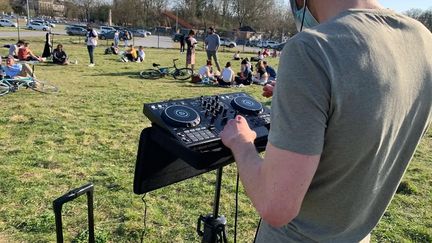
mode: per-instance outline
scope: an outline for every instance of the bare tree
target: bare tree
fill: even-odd
[[[12,7],[9,1],[5,0],[1,0],[3,1],[0,1],[0,11],[3,12],[12,12],[12,10],[13,12]]]
[[[432,31],[432,8],[427,9],[429,10],[414,9],[411,9],[405,12],[404,13],[404,14],[417,20],[423,24],[431,31]]]

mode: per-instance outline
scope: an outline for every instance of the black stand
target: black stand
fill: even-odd
[[[222,173],[223,167],[219,167],[217,171],[217,176],[215,188],[215,195],[214,200],[213,213],[206,216],[201,215],[198,219],[197,226],[197,231],[198,235],[203,237],[202,239],[202,243],[208,243],[227,242],[226,231],[225,232],[226,219],[223,215],[219,216],[219,206],[221,185],[222,177]],[[201,230],[201,221],[204,225],[204,231]]]
[[[77,198],[84,194],[87,194],[88,213],[89,241],[91,243],[95,243],[94,226],[93,203],[93,193],[94,187],[92,183],[90,183],[78,188],[74,189],[68,192],[62,196],[54,200],[53,205],[55,216],[56,227],[57,243],[63,243],[62,220],[61,213],[63,204],[72,201]]]

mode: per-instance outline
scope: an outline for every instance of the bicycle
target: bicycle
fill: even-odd
[[[153,64],[153,68],[147,69],[143,71],[140,72],[140,74],[141,78],[148,79],[158,79],[166,76],[169,75],[178,80],[185,80],[191,78],[193,72],[191,68],[177,68],[176,63],[177,59],[173,59],[173,66],[171,67],[160,67],[160,64],[154,63]]]
[[[37,80],[37,79],[33,77],[29,77],[11,78],[3,77],[0,81],[0,96],[2,96],[10,92],[15,92],[19,90],[21,88],[31,89],[38,92],[45,93],[56,93],[58,92],[58,88],[47,81]]]

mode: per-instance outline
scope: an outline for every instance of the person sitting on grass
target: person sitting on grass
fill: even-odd
[[[253,57],[251,57],[251,61],[256,62],[257,62],[264,59],[264,56],[261,51],[258,51],[257,56]]]
[[[213,82],[217,80],[213,72],[212,65],[212,64],[211,60],[207,60],[206,65],[203,66],[199,69],[198,73],[201,79],[204,83],[207,82]]]
[[[137,53],[138,55],[137,61],[139,62],[143,62],[145,59],[145,54],[143,46],[139,46]]]
[[[255,75],[252,78],[252,82],[256,84],[263,85],[264,85],[267,83],[269,75],[268,74],[266,71],[265,67],[263,63],[263,61],[258,61],[256,65],[256,69],[257,68]]]
[[[129,49],[125,52],[125,56],[122,60],[125,62],[132,61],[130,62],[134,62],[136,61],[138,56],[137,51],[134,47],[133,45],[129,45]]]
[[[21,61],[37,61],[42,62],[43,60],[44,59],[40,57],[35,55],[31,50],[30,47],[30,45],[27,41],[18,51],[18,59]]]
[[[235,74],[231,67],[231,63],[229,62],[227,62],[225,68],[222,70],[221,75],[218,79],[218,81],[219,85],[224,86],[229,86],[233,84],[235,76]]]
[[[68,59],[68,57],[66,53],[63,49],[63,45],[62,44],[58,44],[56,49],[54,49],[52,54],[53,58],[52,57],[53,63],[63,65],[67,65],[69,64]]]
[[[240,51],[237,51],[233,56],[233,60],[240,60],[241,59],[240,56]]]
[[[119,48],[113,43],[112,42],[111,46],[105,49],[105,54],[111,54],[118,55],[119,53]]]
[[[18,58],[18,52],[19,48],[21,48],[23,46],[24,42],[23,40],[19,40],[16,44],[11,44],[3,46],[9,48],[9,55],[14,56],[14,58]]]
[[[262,53],[263,57],[264,58],[270,56],[270,52],[268,48],[265,48]]]
[[[15,63],[14,57],[12,56],[8,56],[6,60],[6,65],[2,65],[1,68],[6,78],[13,78],[11,79],[29,76],[31,76],[35,77],[34,73],[32,76],[32,71],[29,65],[25,64]]]
[[[249,66],[248,65],[248,61],[246,58],[242,60],[241,65],[241,71],[238,76],[235,77],[235,83],[238,85],[250,85],[252,81],[252,72]]]
[[[269,75],[268,80],[271,81],[276,80],[276,76],[277,76],[276,72],[274,68],[268,65],[267,61],[264,61],[262,62],[268,75]]]

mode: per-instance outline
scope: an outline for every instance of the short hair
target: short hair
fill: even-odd
[[[57,47],[58,48],[63,48],[63,45],[62,44],[58,44]]]
[[[189,35],[195,35],[195,31],[191,29],[189,32]]]
[[[245,60],[244,58],[241,62],[241,64],[247,64],[248,61],[246,57]]]
[[[211,60],[207,60],[206,65],[212,65],[212,61]]]
[[[214,27],[212,26],[208,28],[209,30],[214,31],[215,31]]]
[[[263,60],[262,63],[265,65],[267,65],[267,61]]]
[[[25,43],[24,42],[23,40],[18,40],[17,45],[20,44],[20,45]]]
[[[231,67],[231,63],[229,62],[227,62],[225,67],[227,67],[225,68]]]

